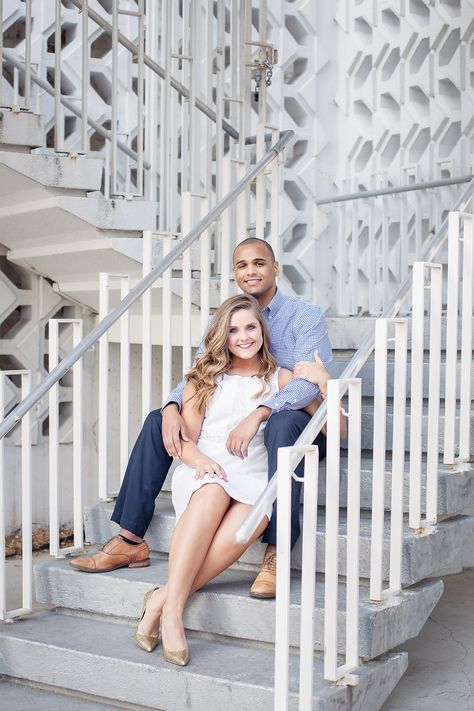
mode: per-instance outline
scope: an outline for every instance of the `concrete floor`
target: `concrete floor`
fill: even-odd
[[[440,601],[417,638],[406,643],[399,648],[409,652],[409,663],[407,671],[383,707],[382,711],[474,711],[474,569],[469,569],[460,574],[444,578],[445,591]]]
[[[402,645],[399,649],[409,652],[409,668],[383,707],[381,711],[474,711],[474,569],[469,569],[460,574],[446,577],[444,594],[418,637]],[[19,559],[12,558],[7,561],[7,578],[8,596],[12,604],[21,578],[21,563]],[[36,553],[34,557],[34,563],[48,559],[48,553]],[[88,711],[88,702],[84,702],[84,711]],[[4,708],[0,702],[0,709]]]

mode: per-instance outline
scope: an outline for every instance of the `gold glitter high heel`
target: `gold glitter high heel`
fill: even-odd
[[[173,664],[181,666],[187,666],[189,659],[189,650],[187,646],[184,650],[175,651],[167,650],[163,645],[163,656],[165,660]]]
[[[160,633],[153,635],[146,635],[141,633],[137,630],[134,635],[134,638],[138,645],[144,650],[151,653],[156,647],[159,641]],[[145,594],[143,604],[143,609],[139,621],[139,626],[145,614],[148,603],[152,595],[160,587],[154,587]]]

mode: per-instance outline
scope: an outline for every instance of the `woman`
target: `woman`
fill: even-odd
[[[191,440],[182,444],[181,465],[173,472],[172,497],[177,519],[169,549],[169,573],[167,586],[149,591],[145,597],[143,610],[135,637],[138,644],[147,651],[153,651],[157,644],[161,628],[164,659],[172,663],[185,666],[189,658],[183,622],[184,607],[190,594],[200,588],[236,561],[253,541],[264,532],[271,514],[270,506],[250,541],[245,546],[235,543],[235,533],[267,483],[267,458],[263,438],[263,423],[250,445],[247,458],[234,457],[226,448],[227,434],[265,399],[286,385],[294,377],[292,372],[278,367],[270,351],[268,332],[256,299],[247,295],[239,295],[226,300],[218,309],[205,337],[204,351],[186,377],[187,381],[183,395],[182,413]],[[318,376],[325,380],[327,372],[319,366]],[[311,414],[316,410],[319,402],[310,405]]]

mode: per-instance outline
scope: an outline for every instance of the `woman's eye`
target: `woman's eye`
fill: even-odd
[[[236,329],[235,328],[231,328],[229,331],[230,334],[234,334],[236,333]]]
[[[248,330],[252,331],[255,330],[255,325],[249,325],[248,328]]]

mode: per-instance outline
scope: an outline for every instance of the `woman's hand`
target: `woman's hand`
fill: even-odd
[[[226,481],[228,481],[226,473],[218,463],[208,457],[202,455],[196,460],[195,471],[196,469],[195,479],[201,479],[208,474],[211,479],[215,476]]]
[[[311,382],[320,387],[322,399],[326,399],[327,391],[327,383],[330,378],[330,376],[319,356],[318,352],[315,350],[315,362],[303,361],[296,363],[293,373],[296,378],[302,378]]]

